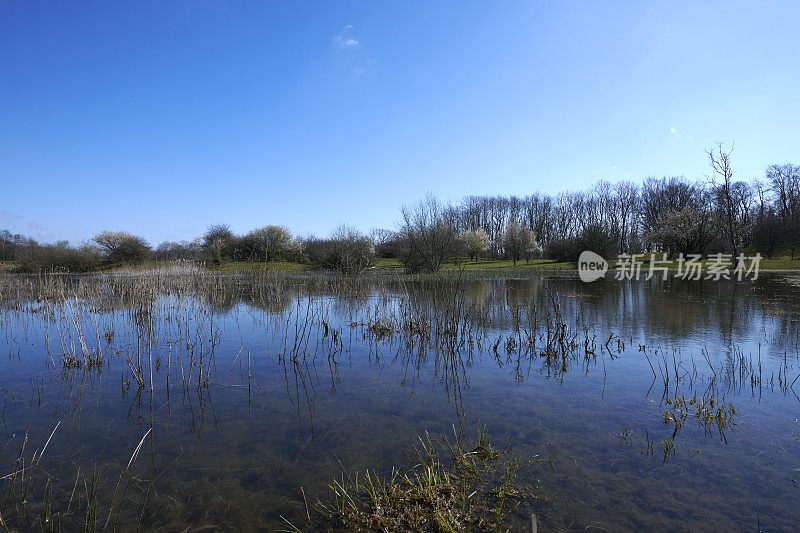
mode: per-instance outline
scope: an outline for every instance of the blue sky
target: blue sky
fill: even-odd
[[[0,3],[0,227],[44,240],[82,240],[103,229],[132,231],[152,241],[192,239],[212,223],[227,222],[238,233],[263,224],[284,224],[298,234],[324,235],[343,222],[362,229],[395,227],[399,206],[430,193],[455,201],[468,194],[524,194],[584,188],[600,179],[640,181],[647,176],[681,175],[700,180],[708,173],[704,150],[718,140],[735,141],[734,163],[738,178],[761,177],[768,163],[800,162],[800,32],[800,2],[304,2],[5,2]]]

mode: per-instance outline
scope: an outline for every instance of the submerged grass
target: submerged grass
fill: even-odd
[[[110,502],[100,504],[100,476],[102,466],[98,464],[89,478],[78,468],[72,490],[68,498],[66,493],[54,493],[54,483],[58,481],[55,475],[42,465],[45,453],[62,422],[58,421],[42,448],[34,450],[28,458],[29,436],[25,434],[18,454],[12,465],[9,473],[0,477],[0,528],[5,531],[39,530],[45,532],[80,530],[86,532],[101,530],[118,530],[122,507],[135,501],[129,494],[139,480],[132,472],[144,442],[152,430],[147,431],[132,454],[126,468],[119,474]],[[146,498],[143,503],[135,502],[141,506],[140,517],[148,503]],[[105,513],[106,519],[102,520],[101,513]]]
[[[426,433],[415,449],[415,457],[411,465],[402,469],[394,469],[387,475],[367,471],[362,474],[356,472],[333,480],[329,486],[332,492],[330,501],[318,503],[316,507],[320,524],[352,531],[379,531],[390,532],[423,531],[455,533],[465,531],[511,531],[513,514],[523,500],[533,498],[532,491],[517,482],[522,460],[511,451],[508,441],[501,449],[495,446],[485,427],[479,426],[474,436],[468,437],[455,428],[452,436],[433,437]]]

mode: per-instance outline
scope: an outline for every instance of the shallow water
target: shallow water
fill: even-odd
[[[126,487],[124,504],[114,508],[110,522],[130,527],[182,529],[195,526],[275,530],[287,519],[302,529],[308,524],[306,507],[328,496],[327,483],[344,472],[406,464],[419,434],[453,432],[454,425],[473,429],[480,421],[501,444],[510,436],[514,450],[526,458],[525,476],[538,498],[521,506],[515,517],[520,529],[535,512],[543,529],[670,530],[797,530],[800,526],[800,388],[800,289],[794,279],[764,276],[755,282],[605,281],[586,284],[567,274],[531,278],[408,282],[376,279],[347,290],[333,289],[310,278],[293,278],[278,297],[259,297],[244,290],[172,292],[151,303],[147,314],[119,293],[106,296],[107,307],[71,299],[50,319],[36,300],[10,305],[15,278],[6,277],[0,351],[9,355],[0,361],[0,468],[11,470],[27,432],[26,456],[41,448],[58,424],[40,464],[49,475],[52,507],[67,524],[79,524],[84,517],[67,517],[66,506],[92,494],[91,480],[97,485],[97,524],[105,524],[114,487]],[[416,320],[459,316],[473,340],[457,346],[434,346],[370,330],[367,324],[402,315],[403,309],[420,312]],[[676,398],[713,397],[716,404],[735,407],[734,427],[704,427],[690,414],[678,431],[663,418]],[[556,311],[578,347],[556,361],[544,357],[546,314]],[[81,328],[88,350],[107,354],[103,368],[64,368],[64,353],[82,355],[77,330]],[[539,319],[537,347],[522,348],[526,327],[536,323]],[[130,362],[132,354],[141,359],[139,388]],[[136,479],[121,476],[141,440],[141,450],[128,470]],[[74,282],[103,285],[101,278]]]

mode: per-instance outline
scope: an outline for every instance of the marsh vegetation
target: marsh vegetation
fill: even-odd
[[[258,270],[230,274],[183,263],[151,270],[125,269],[89,276],[4,274],[0,281],[0,327],[6,357],[0,365],[2,524],[6,529],[183,529],[200,527],[323,530],[327,528],[485,530],[530,528],[532,514],[543,527],[571,529],[696,528],[710,521],[722,528],[768,526],[779,530],[796,526],[798,442],[798,284],[783,276],[753,282],[605,281],[587,286],[566,272],[519,279],[469,277],[459,270],[433,277],[380,274],[359,277]]]

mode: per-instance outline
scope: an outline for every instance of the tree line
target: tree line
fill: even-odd
[[[770,257],[782,253],[794,259],[800,249],[800,164],[770,164],[763,177],[750,180],[737,180],[733,171],[732,152],[720,144],[707,151],[710,175],[694,181],[681,177],[646,178],[642,183],[600,181],[589,189],[552,195],[537,193],[526,196],[468,196],[456,203],[444,202],[431,195],[414,204],[401,207],[398,230],[374,230],[367,235],[347,226],[338,227],[329,238],[296,237],[285,226],[267,225],[237,236],[226,224],[211,225],[204,234],[189,242],[163,242],[153,250],[144,239],[124,232],[102,232],[85,244],[75,247],[66,242],[40,244],[30,238],[0,230],[0,260],[15,260],[21,269],[87,271],[111,265],[157,260],[191,260],[213,265],[234,261],[263,262],[292,261],[347,273],[357,273],[372,266],[376,258],[395,258],[411,272],[439,270],[445,262],[490,259],[529,260],[540,257],[561,261],[575,261],[582,250],[592,250],[607,258],[621,253],[664,252],[671,254],[724,252],[736,255],[746,249]]]
[[[403,208],[401,230],[377,243],[379,255],[391,253],[412,269],[436,270],[446,258],[475,257],[518,259],[538,255],[561,261],[576,261],[582,250],[592,250],[605,257],[652,251],[676,254],[730,253],[735,256],[746,249],[770,257],[782,252],[794,259],[800,250],[800,164],[773,164],[767,168],[764,177],[747,181],[735,179],[731,151],[719,144],[706,152],[710,168],[708,177],[694,181],[681,177],[646,178],[642,183],[600,181],[587,190],[550,195],[537,193],[527,196],[469,196],[456,204],[443,204],[433,197]]]

